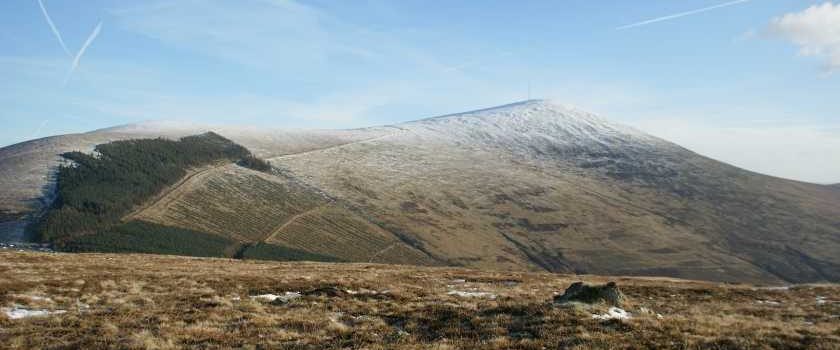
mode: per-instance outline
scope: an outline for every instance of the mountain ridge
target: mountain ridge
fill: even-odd
[[[680,146],[586,112],[541,100],[529,100],[497,107],[430,118],[383,127],[353,130],[250,135],[218,132],[269,159],[277,170],[278,188],[261,186],[249,173],[232,168],[202,179],[163,200],[166,204],[144,214],[142,220],[185,230],[237,233],[257,240],[271,231],[271,242],[310,254],[342,255],[346,261],[365,261],[373,255],[382,262],[394,262],[408,252],[421,252],[440,264],[488,269],[666,276],[712,280],[773,283],[840,280],[840,260],[834,256],[840,245],[840,193],[831,187],[765,176],[704,157]],[[268,221],[242,209],[266,201],[259,193],[284,193],[285,202],[266,202],[267,217],[288,218],[285,222]],[[406,245],[397,252],[389,250],[394,238]],[[353,249],[337,250],[323,242],[338,242]],[[421,262],[420,254],[399,263]],[[312,201],[320,196],[331,199],[326,202]],[[111,136],[115,129],[98,132]]]

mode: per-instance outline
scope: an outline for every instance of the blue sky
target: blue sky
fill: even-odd
[[[530,97],[547,98],[586,109],[666,138],[704,154],[763,173],[815,182],[840,182],[840,35],[840,3],[825,1],[762,0],[744,1],[690,0],[608,1],[284,1],[266,0],[196,1],[42,0],[45,8],[69,50],[66,54],[35,0],[0,1],[0,123],[0,146],[38,137],[81,131],[146,120],[173,120],[295,128],[349,128],[392,123],[519,101]],[[73,59],[99,22],[102,28],[78,60],[78,68],[69,74]],[[627,28],[619,27],[719,5],[713,9]]]

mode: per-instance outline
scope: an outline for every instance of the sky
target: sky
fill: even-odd
[[[506,1],[370,0],[347,1],[217,0],[86,0],[0,0],[0,139],[0,147],[35,138],[150,120],[176,120],[215,124],[238,124],[283,128],[350,128],[387,124],[505,104],[531,98],[544,98],[581,108],[675,142],[707,156],[762,173],[816,183],[840,183],[840,2],[787,0]]]

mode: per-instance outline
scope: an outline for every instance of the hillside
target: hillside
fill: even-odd
[[[840,344],[840,331],[836,318],[840,311],[840,289],[835,285],[806,285],[770,288],[671,279],[564,275],[540,273],[504,273],[482,270],[363,264],[284,263],[126,254],[52,254],[0,252],[0,338],[4,349],[104,348],[147,349],[285,348],[296,349],[351,348],[390,349],[555,349],[559,348],[610,349],[664,348],[671,349],[836,349]],[[622,307],[629,315],[628,319],[596,319],[609,314],[607,304],[552,305],[552,298],[577,280],[592,283],[616,282],[627,298]]]
[[[604,274],[660,275],[713,280],[761,281],[811,281],[840,279],[840,195],[821,186],[774,178],[745,171],[701,156],[667,142],[580,111],[542,101],[528,102],[398,125],[402,132],[380,139],[320,151],[270,159],[274,165],[325,193],[349,202],[376,217],[385,226],[414,238],[418,247],[447,264],[484,268],[523,269]]]
[[[189,169],[218,163],[237,162],[252,156],[248,150],[214,133],[184,137],[178,140],[156,139],[126,140],[97,145],[91,154],[76,151],[61,154],[68,164],[60,166],[56,174],[56,198],[34,228],[35,240],[56,242],[110,228],[118,222],[122,216],[185,176]]]
[[[434,263],[428,256],[408,246],[391,233],[382,229],[326,195],[282,176],[263,173],[230,164],[208,169],[198,172],[151,204],[124,218],[124,220],[136,220],[214,234],[245,244],[269,244],[328,257],[342,261],[385,262],[426,265]]]
[[[48,194],[52,188],[51,175],[62,162],[60,155],[67,152],[77,151],[88,153],[97,145],[120,140],[152,138],[162,138],[172,139],[214,131],[247,148],[258,157],[265,158],[308,151],[386,135],[393,131],[386,128],[375,128],[351,130],[286,130],[266,128],[255,128],[160,122],[149,122],[121,126],[93,131],[86,133],[55,136],[38,139],[0,148],[0,212],[13,213],[36,211],[49,201]]]
[[[698,155],[679,146],[584,112],[545,101],[527,101],[510,105],[377,128],[339,132],[283,132],[288,139],[252,132],[219,133],[246,146],[257,145],[256,155],[268,158],[276,169],[270,173],[258,172],[228,163],[193,169],[179,181],[120,218],[126,225],[136,220],[151,232],[176,231],[175,237],[202,236],[198,252],[181,246],[179,253],[197,255],[282,258],[461,266],[495,270],[662,276],[709,280],[772,283],[840,280],[840,193],[830,187],[775,178],[753,173]],[[143,252],[166,251],[157,238],[150,242],[132,225],[103,241],[145,242]],[[160,125],[114,128],[103,132],[140,133]],[[17,214],[7,206],[6,222],[17,222]],[[9,198],[19,195],[4,183],[2,194]],[[51,152],[28,144],[29,153]],[[89,241],[73,247],[83,250],[93,249]],[[220,244],[228,247],[219,255],[217,248]],[[0,164],[11,164],[12,160],[0,158]],[[171,128],[170,134],[186,128]]]
[[[55,175],[57,167],[64,162],[60,154],[76,151],[88,153],[97,145],[120,140],[158,138],[176,139],[181,137],[200,134],[212,130],[251,150],[258,157],[264,158],[287,154],[299,153],[383,136],[394,131],[390,128],[374,128],[350,130],[282,130],[278,129],[204,125],[166,122],[147,122],[97,130],[86,133],[55,136],[38,139],[0,148],[0,241],[20,241],[24,234],[24,227],[36,217],[52,202],[55,189]]]
[[[55,248],[67,251],[135,252],[262,259],[342,261],[367,257],[371,260],[382,258],[417,264],[428,263],[428,258],[401,245],[399,240],[364,222],[316,192],[269,174],[271,168],[269,164],[255,157],[245,148],[212,132],[175,139],[143,139],[116,141],[96,146],[94,153],[70,152],[61,155],[70,163],[58,167],[55,200],[32,227],[34,240],[51,243]],[[329,231],[333,236],[332,243],[344,241],[340,249],[296,249],[295,240],[302,232],[288,233],[284,231],[296,218],[317,209],[334,211],[338,229]],[[318,224],[323,223],[316,220],[316,228],[306,232],[304,240],[318,240]],[[261,170],[246,169],[238,164],[245,164]],[[399,255],[385,254],[386,247],[393,251]]]

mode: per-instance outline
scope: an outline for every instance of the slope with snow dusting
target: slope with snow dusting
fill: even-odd
[[[398,263],[407,250],[431,265],[448,265],[501,270],[531,270],[618,275],[656,275],[709,280],[770,283],[791,282],[840,281],[840,192],[834,188],[760,175],[698,155],[679,146],[576,109],[541,100],[532,100],[498,107],[376,128],[341,131],[282,131],[227,127],[211,129],[269,159],[286,182],[300,184],[307,192],[327,197],[336,207],[309,210],[274,228],[252,227],[253,232],[272,232],[269,241],[315,254],[330,255],[352,250],[346,259]],[[169,137],[194,132],[192,125],[138,125],[35,141],[0,149],[0,198],[7,211],[18,210],[23,202],[37,198],[58,153],[109,138],[150,137],[160,132]],[[198,214],[182,215],[161,206],[159,218],[177,217],[179,227],[201,227],[207,223],[208,207],[235,219],[249,217],[237,203],[261,200],[246,179],[233,172],[225,180],[238,186],[214,186],[212,206],[193,200],[185,202]],[[243,227],[234,220],[216,215],[217,227]],[[208,188],[212,183],[195,180],[194,189]],[[388,241],[364,239],[382,236]],[[163,202],[181,203],[174,197]],[[377,244],[353,244],[370,241]]]
[[[171,139],[213,131],[220,133],[246,147],[259,157],[271,157],[314,150],[381,136],[395,131],[388,128],[374,128],[351,130],[287,130],[229,126],[215,126],[190,123],[165,121],[124,125],[85,133],[54,136],[38,139],[0,148],[0,215],[0,241],[16,241],[22,238],[22,227],[28,220],[21,220],[26,215],[38,212],[49,204],[54,190],[53,175],[57,166],[63,162],[60,154],[71,151],[91,152],[96,145],[119,140],[162,137]]]
[[[536,100],[396,125],[402,132],[377,139],[309,153],[301,157],[274,158],[272,163],[308,184],[356,206],[424,252],[446,264],[499,269],[534,269],[580,273],[663,275],[702,279],[744,281],[807,281],[840,279],[840,260],[835,256],[840,247],[840,195],[823,187],[759,175],[703,157],[678,146],[581,111],[544,101]]]

